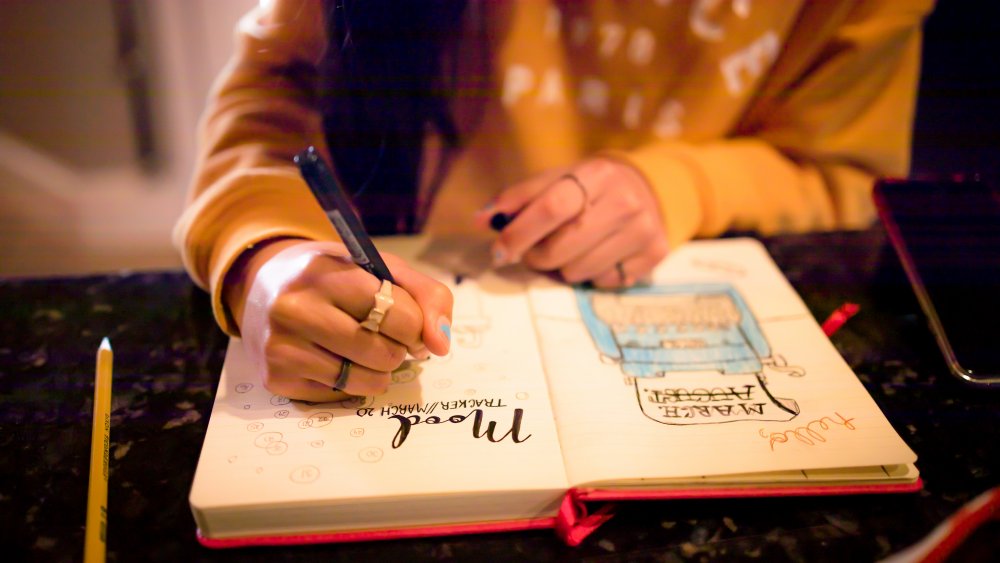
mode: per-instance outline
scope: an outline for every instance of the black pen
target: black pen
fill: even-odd
[[[489,223],[490,227],[495,231],[501,231],[514,219],[515,215],[501,212],[498,212],[491,217]]]
[[[294,157],[294,161],[298,166],[301,174],[348,249],[354,262],[380,280],[386,280],[395,285],[395,281],[353,208],[346,194],[313,146],[311,146]]]

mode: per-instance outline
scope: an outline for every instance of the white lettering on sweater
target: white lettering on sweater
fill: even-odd
[[[713,42],[722,42],[725,38],[725,29],[717,20],[723,19],[719,13],[720,5],[726,0],[697,0],[689,14],[689,28],[693,34],[703,40]],[[730,9],[739,17],[744,20],[750,16],[751,0],[730,0]]]
[[[666,139],[679,137],[683,131],[682,123],[681,121],[684,115],[684,107],[682,103],[674,99],[669,99],[663,103],[658,111],[653,123],[652,129],[654,134],[659,137]]]
[[[780,42],[775,32],[769,30],[746,47],[724,58],[720,63],[720,70],[724,77],[727,90],[732,96],[737,96],[744,92],[747,86],[759,78],[770,66],[776,60],[780,47]]]
[[[534,86],[534,73],[529,67],[519,64],[512,64],[507,68],[503,84],[501,100],[504,106],[509,107],[516,103],[519,99],[530,91]]]

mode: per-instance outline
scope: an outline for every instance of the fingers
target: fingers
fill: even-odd
[[[298,399],[324,402],[344,399],[347,395],[377,395],[385,392],[390,382],[390,373],[373,370],[353,362],[348,364],[345,377],[341,378],[344,368],[344,358],[338,356],[302,340],[285,336],[281,336],[272,339],[268,346],[266,375],[263,383],[271,392]],[[339,387],[334,389],[334,385],[339,383]]]
[[[574,175],[560,175],[543,189],[526,205],[521,208],[514,219],[502,230],[493,246],[494,264],[498,266],[519,262],[530,249],[568,223],[580,217],[600,195],[597,190],[591,190]]]
[[[425,310],[446,321],[435,326],[450,327],[451,293],[442,285],[414,272],[401,261],[393,266],[402,284],[392,288],[393,301],[376,332],[359,326],[372,309],[380,284],[375,278],[352,263],[342,245],[331,243],[302,242],[283,250],[273,256],[257,273],[248,294],[242,329],[243,344],[267,387],[290,398],[328,402],[344,396],[331,388],[335,384],[351,395],[381,394],[388,386],[391,371],[405,361],[407,351],[427,355],[422,339],[431,324],[425,320]],[[442,335],[431,338],[436,352],[447,353],[449,339]],[[341,385],[338,381],[346,359],[351,362],[346,370],[347,382]],[[413,297],[407,290],[409,285],[417,289]]]
[[[382,372],[387,372],[399,366],[406,359],[407,348],[401,343],[382,334],[361,328],[357,320],[346,312],[331,304],[319,302],[303,308],[295,295],[275,304],[272,315],[272,320],[278,333],[293,335],[335,355],[346,357],[357,363]]]
[[[664,242],[660,251],[656,253],[653,248],[646,252],[639,252],[625,259],[617,261],[599,273],[587,277],[596,288],[609,288],[630,287],[649,275],[656,266],[667,254],[667,248]]]
[[[640,226],[635,223],[643,220],[641,216],[641,206],[635,198],[624,196],[617,198],[603,198],[596,201],[589,210],[568,223],[534,246],[523,255],[522,262],[533,269],[544,271],[558,270],[590,253],[602,242],[623,230],[635,230]],[[635,249],[627,249],[622,252],[631,253]]]
[[[631,285],[649,273],[667,254],[668,244],[658,202],[643,176],[629,165],[609,159],[594,159],[582,163],[569,174],[562,174],[544,184],[543,178],[526,182],[505,190],[497,200],[495,208],[505,210],[518,207],[517,215],[499,234],[494,245],[494,264],[499,266],[518,261],[539,271],[558,271],[566,281],[573,283],[591,281],[600,287],[617,287]],[[507,201],[510,193],[514,202]]]
[[[443,284],[410,268],[393,256],[387,256],[386,260],[390,263],[396,282],[409,294],[419,307],[422,314],[421,339],[423,343],[430,352],[440,356],[447,354],[450,348],[452,314],[453,310],[453,296],[450,290]]]
[[[598,242],[587,245],[587,252],[575,259],[560,265],[559,270],[564,280],[570,283],[589,281],[600,287],[616,287],[633,285],[637,279],[646,275],[666,256],[668,247],[665,237],[654,236],[659,226],[646,216],[637,216]],[[626,262],[631,266],[624,277],[615,264]]]
[[[399,343],[416,356],[420,356],[424,346],[422,339],[423,313],[420,306],[402,285],[394,285],[391,289],[391,296],[393,303],[388,309],[379,326],[378,334]],[[360,329],[360,323],[366,319],[376,304],[376,295],[380,290],[380,282],[372,276],[364,274],[354,283],[347,284],[333,280],[326,283],[327,297],[330,304],[350,317]],[[362,329],[364,333],[372,334],[376,333]],[[398,272],[393,275],[398,279]]]
[[[488,227],[493,216],[498,213],[504,213],[512,216],[518,213],[544,191],[558,178],[566,173],[569,169],[555,169],[532,177],[527,180],[511,186],[504,190],[502,197],[498,198],[476,213],[474,221],[479,227],[484,228]]]

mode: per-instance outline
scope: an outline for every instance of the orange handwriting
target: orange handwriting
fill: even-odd
[[[850,430],[856,429],[852,422],[855,418],[846,418],[842,415],[835,412],[836,419],[826,416],[791,430],[767,433],[764,429],[760,429],[759,433],[761,437],[769,440],[769,446],[773,452],[775,443],[784,443],[793,438],[806,445],[813,446],[820,442],[826,442],[826,439],[821,431],[828,431],[834,425],[839,425]]]

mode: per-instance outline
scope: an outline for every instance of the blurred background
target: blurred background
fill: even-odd
[[[179,267],[180,260],[170,241],[171,228],[181,211],[194,156],[194,130],[211,82],[231,54],[235,22],[256,3],[252,0],[0,0],[0,276],[33,276]]]
[[[256,3],[252,0],[0,0],[0,276],[41,276],[180,267],[179,258],[170,241],[171,228],[180,214],[193,163],[195,126],[211,82],[231,53],[234,23]],[[1000,73],[993,59],[1000,50],[1000,18],[995,3],[966,0],[941,0],[927,23],[923,73],[914,142],[914,174],[978,173],[995,177],[1000,163]]]

